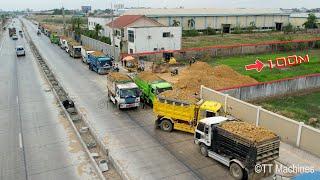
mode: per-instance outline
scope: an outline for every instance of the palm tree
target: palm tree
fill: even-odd
[[[172,26],[176,26],[174,27],[180,26],[180,22],[177,20],[173,20],[173,22]]]
[[[100,24],[96,24],[95,28],[95,32],[96,38],[98,38],[100,33],[100,32],[103,28]]]

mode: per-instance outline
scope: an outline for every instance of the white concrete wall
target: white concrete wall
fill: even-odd
[[[146,27],[144,28],[128,28],[126,32],[127,34],[129,29],[130,30],[134,31],[134,42],[128,42],[128,54],[130,51],[130,49],[133,49],[133,53],[150,52],[154,51],[154,48],[157,48],[158,52],[162,48],[164,48],[164,50],[180,50],[181,48],[181,44],[182,28],[180,27]],[[163,37],[163,32],[169,32],[173,36],[167,37]]]
[[[102,32],[101,30],[101,35],[109,37],[109,34],[107,30],[107,25],[110,21],[111,23],[111,18],[94,17],[88,17],[88,26],[89,30],[94,30],[96,24],[100,24],[103,28]]]

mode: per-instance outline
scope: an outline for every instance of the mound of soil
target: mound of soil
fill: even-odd
[[[196,63],[185,69],[180,73],[178,82],[175,85],[176,88],[183,89],[187,89],[193,92],[199,93],[201,85],[205,86],[212,89],[219,89],[236,86],[247,84],[257,83],[257,81],[251,77],[242,75],[234,70],[228,66],[224,65],[220,65],[215,67],[213,67],[208,64],[204,62],[196,62]]]
[[[230,132],[238,135],[253,142],[261,142],[265,140],[271,139],[276,137],[276,134],[265,128],[261,127],[256,127],[255,125],[245,122],[233,121],[229,121],[231,122],[226,122],[221,125],[222,128]]]
[[[199,61],[184,69],[182,69],[178,76],[173,76],[164,74],[159,75],[169,82],[173,83],[174,90],[169,92],[163,93],[162,95],[169,98],[173,98],[179,100],[187,100],[190,98],[191,102],[195,101],[195,94],[199,94],[201,85],[205,86],[212,89],[219,89],[236,86],[248,84],[257,83],[257,81],[251,77],[242,75],[234,70],[228,66],[224,65],[220,65],[215,67],[213,67],[208,64],[204,62]]]
[[[175,88],[172,90],[166,91],[162,93],[161,92],[161,96],[165,97],[169,99],[172,99],[186,102],[191,104],[194,103],[198,102],[198,101],[200,98],[199,94],[192,94],[192,92],[184,90],[178,89],[179,88]]]
[[[155,74],[149,71],[145,71],[143,72],[142,72],[137,75],[138,77],[139,78],[145,81],[150,82],[162,80],[162,79]]]
[[[132,80],[126,75],[118,72],[112,72],[108,74],[108,78],[114,81],[114,80],[119,81],[128,81]]]

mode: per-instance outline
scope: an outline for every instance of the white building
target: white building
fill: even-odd
[[[181,48],[181,44],[182,28],[180,27],[167,27],[161,26],[159,27],[132,27],[127,29],[128,39],[128,52],[129,54],[136,53],[148,52],[166,50],[180,50]]]
[[[126,16],[121,16],[114,20],[114,21],[107,24],[107,29],[108,37],[110,37],[113,45],[117,46],[115,47],[120,47],[121,51],[122,52],[127,53],[128,51],[128,28],[134,27],[138,28],[139,27],[156,27],[163,26],[163,25],[156,21],[152,19],[146,17],[142,15],[124,15]],[[112,28],[114,32],[113,34],[112,32]],[[114,38],[112,37],[114,34]]]
[[[109,36],[107,29],[107,24],[112,21],[112,18],[110,17],[88,17],[88,29],[91,30],[95,30],[95,26],[98,24],[100,24],[101,25],[103,29],[101,31],[101,35],[104,36]]]

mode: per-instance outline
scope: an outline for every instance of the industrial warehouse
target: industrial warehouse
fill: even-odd
[[[178,8],[176,9],[139,9],[129,10],[124,13],[126,15],[144,15],[150,18],[152,18],[164,25],[169,26],[181,26],[183,30],[189,30],[193,29],[198,30],[204,30],[209,27],[218,31],[223,30],[224,33],[229,33],[233,31],[235,27],[246,28],[250,26],[255,26],[259,30],[281,30],[283,26],[289,23],[289,13],[282,12],[280,9],[250,9],[246,8],[226,9],[205,8],[191,9]]]

